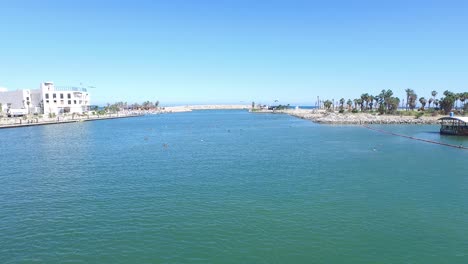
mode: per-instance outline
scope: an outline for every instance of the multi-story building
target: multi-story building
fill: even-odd
[[[57,115],[65,113],[77,113],[81,114],[89,111],[90,101],[90,96],[86,88],[76,87],[70,87],[56,86],[51,82],[42,82],[40,88],[42,96],[42,105],[44,114],[54,113]]]
[[[27,89],[12,91],[8,91],[5,89],[0,89],[0,101],[1,107],[0,112],[6,113],[9,115],[22,115],[39,113],[60,115],[67,113],[75,113],[82,114],[89,111],[90,101],[90,96],[86,88],[78,87],[60,87],[56,86],[51,82],[45,82],[40,84],[40,88],[31,90]]]
[[[1,107],[0,111],[9,115],[24,115],[29,113],[33,113],[39,110],[34,107],[32,103],[31,90],[27,89],[23,89],[14,91],[7,91],[5,88],[0,91],[0,101]]]

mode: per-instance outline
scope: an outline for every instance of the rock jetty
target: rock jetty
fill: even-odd
[[[250,105],[187,105],[183,106],[170,106],[162,108],[159,112],[160,113],[171,113],[184,112],[188,112],[196,110],[244,110],[249,109]]]
[[[443,116],[424,116],[417,118],[414,116],[392,115],[380,115],[376,113],[373,114],[369,113],[346,113],[328,112],[324,110],[289,109],[288,110],[272,111],[254,111],[258,113],[275,113],[286,114],[300,118],[310,120],[317,123],[330,124],[437,124],[439,123],[438,119]]]

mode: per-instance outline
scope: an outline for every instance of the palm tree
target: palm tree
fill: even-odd
[[[389,99],[388,97],[387,105],[388,109],[387,112],[393,114],[397,111],[400,101],[401,100],[397,97],[390,97]]]
[[[379,105],[378,106],[380,99],[379,95],[377,95],[373,97],[375,101],[375,108],[377,109]]]
[[[438,94],[437,91],[436,92],[435,90],[431,92],[432,98],[433,96],[433,100],[435,103],[436,98],[435,98],[437,95]]]
[[[352,107],[353,101],[350,99],[348,99],[347,103],[348,107],[348,111],[350,111]]]
[[[393,95],[393,94],[392,90],[388,89],[389,90],[382,90],[382,95],[381,95],[383,99],[384,104],[387,109],[387,111],[390,104],[390,101]]]
[[[366,105],[365,109],[369,108],[368,107],[369,94],[367,93],[365,93],[361,95],[361,99],[360,97],[362,103],[361,104],[361,111],[365,110],[364,109],[364,102]]]
[[[452,109],[456,100],[456,94],[453,93],[447,90],[444,92],[444,96],[446,97],[441,98],[440,104],[442,109],[443,109],[445,114],[448,114]]]
[[[421,104],[422,105],[421,110],[423,111],[426,109],[424,109],[427,102],[425,98],[423,97],[422,96],[419,100],[419,101]]]
[[[378,103],[379,105],[378,110],[380,114],[384,114],[386,112],[387,106],[386,108],[385,97],[386,91],[384,88],[378,96],[376,96],[378,99]]]
[[[345,100],[346,99],[342,98],[339,100],[340,106],[340,107],[339,111],[342,112],[344,111],[344,106]]]
[[[325,102],[323,103],[325,108],[328,110],[330,110],[330,108],[332,104],[333,103],[329,100],[325,100],[327,101],[323,101]]]
[[[407,88],[406,90],[405,88],[406,96],[406,103],[407,101],[406,107],[406,111],[408,111],[409,103],[411,94],[415,92],[411,89]]]
[[[461,94],[459,93],[454,93],[455,103],[455,109],[458,109],[458,101],[460,100]]]
[[[433,98],[430,98],[428,101],[428,108],[430,108],[432,101],[433,103]]]
[[[357,102],[360,107],[361,111],[364,111],[364,100],[360,98],[359,99],[358,97]]]
[[[368,98],[368,102],[371,112],[373,109],[373,103],[374,99],[375,99],[373,95],[369,95]]]
[[[342,97],[339,101],[341,106],[343,107],[345,102],[345,99],[343,98]]]
[[[407,95],[407,106],[408,108],[408,105],[410,110],[414,110],[416,106],[417,95],[414,91],[414,90],[407,88],[405,91]]]
[[[392,90],[388,89],[388,90],[383,89],[379,95],[377,96],[379,100],[379,107],[378,109],[380,114],[388,113],[392,113],[397,110],[400,100],[397,98],[393,97],[392,98],[393,94]],[[396,107],[395,103],[397,103]]]
[[[459,98],[460,102],[464,105],[464,103],[467,98],[465,97],[466,95],[466,93],[459,93]]]
[[[463,104],[463,109],[465,109],[465,100],[467,100],[468,98],[468,92],[463,92],[465,93],[462,93],[460,100]]]

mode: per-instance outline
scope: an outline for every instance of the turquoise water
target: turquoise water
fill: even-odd
[[[468,263],[468,151],[435,145],[382,134],[357,126],[337,126],[321,125],[283,115],[252,114],[242,111],[197,111],[195,112],[59,125],[0,130],[0,263],[312,263]],[[375,126],[403,134],[468,146],[468,139],[439,136],[437,126]]]

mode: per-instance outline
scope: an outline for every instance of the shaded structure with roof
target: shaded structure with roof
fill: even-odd
[[[439,119],[441,122],[440,134],[453,135],[468,136],[468,117],[443,117]]]

